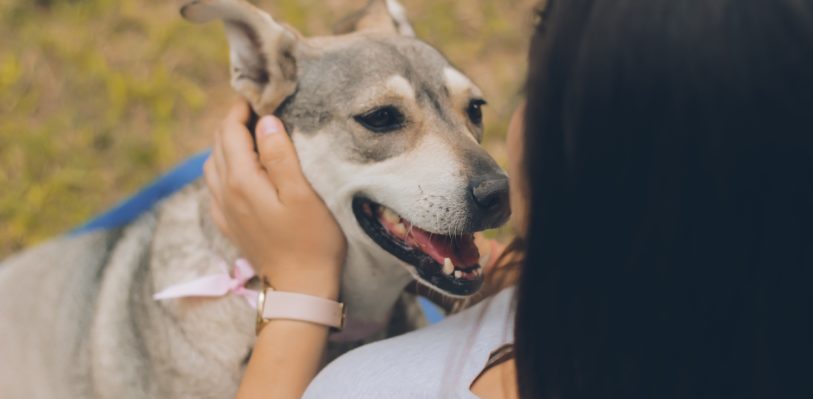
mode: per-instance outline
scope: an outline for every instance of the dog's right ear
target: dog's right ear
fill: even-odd
[[[271,115],[291,95],[295,92],[297,84],[297,65],[295,55],[300,35],[275,21],[270,15],[243,0],[195,0],[187,2],[181,9],[181,13],[184,18],[193,22],[202,23],[217,19],[221,20],[224,24],[230,48],[231,72],[231,83],[233,88],[248,100],[254,110],[261,115]]]
[[[335,34],[345,34],[355,32],[379,32],[414,37],[415,33],[407,17],[405,8],[400,4],[398,0],[370,0],[366,6],[361,10],[337,23],[333,29]]]

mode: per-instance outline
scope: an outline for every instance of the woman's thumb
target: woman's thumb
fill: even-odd
[[[266,170],[272,183],[276,188],[281,197],[285,197],[285,191],[295,184],[302,184],[303,174],[292,142],[286,131],[282,121],[273,116],[264,116],[257,124],[257,145],[260,162]]]

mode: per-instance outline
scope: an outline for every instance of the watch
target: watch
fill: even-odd
[[[297,293],[276,291],[268,283],[264,282],[263,288],[259,293],[257,304],[256,334],[259,335],[260,331],[272,320],[279,319],[302,321],[330,327],[339,331],[343,328],[346,316],[344,304],[339,302],[313,296]]]

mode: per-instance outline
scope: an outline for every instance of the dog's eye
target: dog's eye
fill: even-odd
[[[483,121],[482,107],[488,103],[484,100],[480,99],[475,99],[470,102],[467,111],[467,113],[471,121],[476,125],[481,125]]]
[[[356,121],[367,129],[377,133],[388,133],[399,129],[403,127],[405,122],[405,117],[399,110],[391,106],[386,106],[355,117]]]

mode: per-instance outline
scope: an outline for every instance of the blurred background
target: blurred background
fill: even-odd
[[[207,147],[214,128],[236,97],[228,85],[228,49],[220,24],[199,26],[186,23],[178,16],[178,0],[0,0],[0,259],[20,249],[66,231],[119,202],[185,158]],[[483,88],[490,103],[486,112],[486,146],[504,164],[504,131],[522,88],[526,45],[531,31],[534,0],[402,0],[420,37],[438,48]],[[333,23],[365,4],[367,0],[265,0],[253,2],[307,35],[329,34]]]

